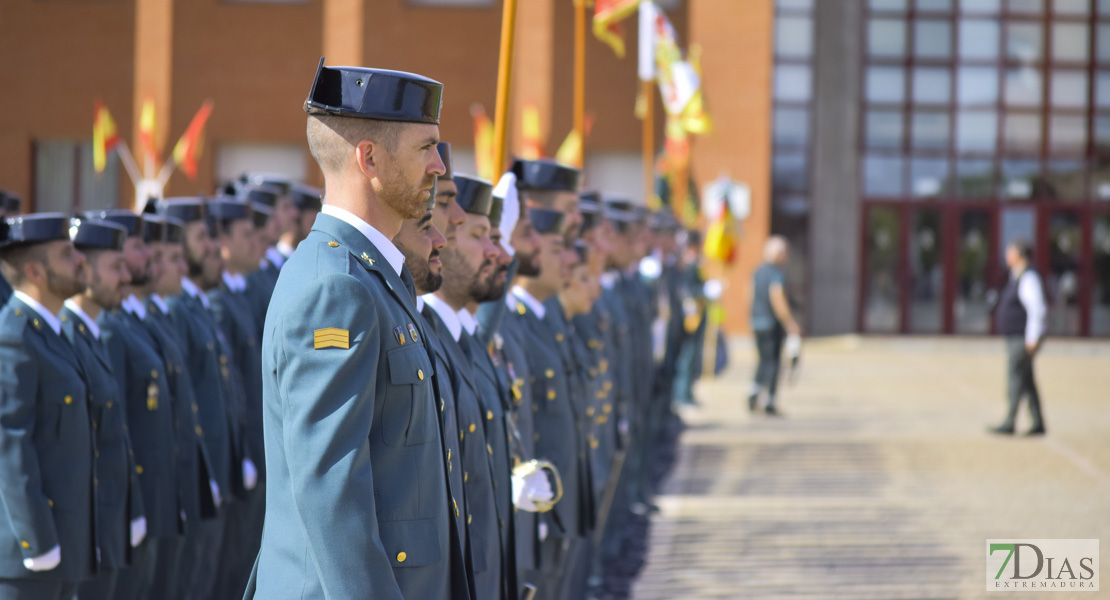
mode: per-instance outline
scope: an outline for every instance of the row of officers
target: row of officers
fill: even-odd
[[[620,548],[624,517],[651,510],[650,459],[675,397],[689,397],[690,377],[678,377],[680,350],[695,340],[703,312],[692,264],[684,270],[681,229],[671,216],[579,190],[579,171],[550,161],[517,161],[497,185],[451,171],[450,146],[437,140],[441,85],[419,76],[391,71],[324,67],[322,60],[307,101],[308,145],[325,176],[327,193],[274,176],[254,173],[210,198],[173,198],[150,205],[144,214],[110,210],[76,217],[53,214],[10,215],[0,226],[0,269],[13,290],[0,315],[0,489],[11,534],[0,541],[0,598],[246,598],[584,599]]]

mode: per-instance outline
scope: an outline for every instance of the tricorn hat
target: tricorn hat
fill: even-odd
[[[580,175],[580,170],[550,160],[544,159],[532,160],[518,159],[513,162],[511,170],[516,177],[518,190],[536,190],[577,192]]]
[[[438,82],[422,76],[406,72],[358,67],[326,67],[321,57],[312,87],[304,106],[305,112],[311,115],[328,115],[404,122],[438,124],[440,113],[443,86]]]
[[[128,228],[116,222],[91,218],[76,217],[71,219],[70,236],[74,244],[78,249],[87,250],[109,250],[122,251],[129,235]]]
[[[489,216],[491,206],[493,186],[490,182],[477,178],[459,174],[452,178],[458,190],[456,199],[461,208],[469,214]]]
[[[86,212],[84,217],[100,220],[113,222],[124,227],[127,231],[129,237],[143,237],[145,224],[143,215],[124,209],[110,209]]]
[[[70,240],[70,217],[62,213],[34,213],[27,215],[22,215],[10,217],[0,220],[0,248],[6,249],[18,246],[64,240]]]

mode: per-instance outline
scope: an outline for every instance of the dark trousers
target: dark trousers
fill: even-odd
[[[1009,403],[1007,416],[1003,424],[1003,428],[1013,428],[1022,397],[1028,397],[1028,403],[1033,429],[1040,429],[1044,427],[1039,396],[1034,376],[1033,365],[1033,356],[1029,354],[1026,348],[1024,338],[1020,336],[1009,336],[1006,341],[1008,356],[1007,378],[1008,398]]]
[[[163,598],[169,600],[174,600],[185,595],[180,591],[179,580],[179,571],[186,538],[182,535],[163,538],[156,538],[151,541],[156,543],[154,574],[146,597],[153,598]]]
[[[148,537],[136,548],[132,548],[132,558],[130,566],[122,570],[116,578],[114,594],[99,597],[110,598],[114,600],[146,600],[155,575],[157,540],[152,538]],[[82,584],[80,591],[80,600],[86,600],[86,584]]]
[[[759,359],[754,381],[758,386],[768,390],[768,404],[770,405],[776,394],[781,362],[781,356],[785,332],[780,326],[770,330],[755,331],[755,338]]]
[[[78,590],[78,583],[31,580],[5,579],[0,579],[0,597],[4,600],[73,600]]]
[[[184,600],[205,600],[212,598],[219,562],[221,558],[221,547],[225,525],[227,508],[224,503],[219,517],[212,519],[203,519],[188,525],[185,545],[179,566],[178,583],[181,588],[177,597]]]
[[[77,596],[79,600],[110,600],[116,598],[117,581],[120,571],[116,569],[108,568],[101,568],[101,571],[92,579],[84,581],[79,584]]]
[[[261,481],[258,487],[248,493],[246,498],[238,498],[228,508],[225,528],[214,590],[216,598],[242,598],[251,571],[259,551],[264,513],[264,491]]]

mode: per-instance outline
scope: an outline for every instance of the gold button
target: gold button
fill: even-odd
[[[447,455],[447,459],[450,460],[451,458],[451,450],[452,449],[448,448]]]
[[[487,450],[490,455],[494,454],[493,453],[492,448],[488,443],[487,446]]]
[[[454,498],[452,498],[452,503],[454,508],[454,512],[456,519],[459,515],[459,510],[457,504],[457,503]]]
[[[564,336],[562,333],[558,333],[556,336],[557,343],[558,342],[563,342],[564,340]]]
[[[550,400],[554,400],[556,397],[556,393],[554,389],[549,389],[547,395],[547,399]]]
[[[41,325],[38,319],[34,319],[33,322],[34,327],[37,329],[41,329]]]
[[[221,354],[219,358],[221,364],[227,364],[228,359],[226,355]]]
[[[492,412],[488,410],[486,414],[487,421],[488,420],[492,420],[494,416]]]
[[[534,441],[538,441],[540,439],[540,435],[538,433],[534,433],[533,436]]]
[[[595,409],[592,407],[588,407],[586,411],[587,416],[591,416],[592,417],[595,413]]]
[[[79,324],[78,328],[80,333],[85,333],[85,328],[83,324]],[[62,319],[65,320],[67,319],[63,316]]]
[[[137,465],[135,470],[137,474],[142,474],[143,472],[143,468],[141,465]]]
[[[339,243],[334,241],[330,241],[329,240],[328,245],[333,248],[339,247]],[[404,553],[403,552],[402,554],[398,556],[399,560],[404,560],[400,557],[404,555]]]
[[[64,398],[65,405],[66,404],[72,404],[72,396],[68,395],[67,394]]]
[[[464,483],[468,481],[468,472],[464,472]]]
[[[202,435],[202,429],[199,425],[195,427],[195,432],[197,436]]]
[[[445,402],[443,398],[441,398],[440,401],[440,411],[443,412],[445,408]]]
[[[464,438],[464,433],[466,433],[462,430],[460,430],[459,436],[461,442]]]
[[[54,504],[53,500],[49,499],[48,498],[48,502],[49,506],[53,507],[54,505]]]
[[[24,539],[21,543],[22,548],[27,549],[31,548],[30,547],[29,543],[25,540]]]
[[[476,425],[473,423],[469,425],[469,432],[474,433],[476,430]]]
[[[152,369],[151,373],[151,377],[152,379],[156,379],[158,378],[158,374],[157,370]]]
[[[550,379],[554,377],[554,373],[555,374],[553,369],[547,369],[545,373],[546,377]]]
[[[417,374],[420,381],[424,380],[424,375],[422,369],[418,369],[418,373]]]
[[[407,558],[407,554],[403,551],[397,554],[396,558],[399,563],[401,563],[405,562]],[[339,245],[334,242],[329,242],[329,244],[332,244]]]
[[[467,522],[468,525],[472,523],[472,515],[468,515]]]
[[[107,410],[108,409],[111,409],[113,405],[114,404],[110,401],[108,401],[106,405]]]

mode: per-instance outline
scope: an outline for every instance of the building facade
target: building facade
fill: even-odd
[[[1041,273],[1049,300],[1048,331],[1053,336],[1110,336],[1110,2],[1090,0],[870,0],[848,1],[782,0],[776,1],[772,210],[772,231],[788,236],[802,249],[790,271],[802,291],[812,333],[992,334],[991,306],[1006,280],[1004,248],[1018,236],[1033,242],[1035,268]]]

